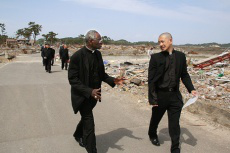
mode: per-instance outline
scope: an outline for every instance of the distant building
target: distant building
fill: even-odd
[[[24,38],[20,39],[17,39],[18,44],[28,44],[29,42],[30,41]]]
[[[13,39],[9,38],[7,39],[6,40],[6,45],[17,45],[18,43],[16,39]]]

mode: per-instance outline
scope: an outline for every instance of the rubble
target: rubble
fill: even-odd
[[[142,82],[141,80],[137,78],[134,78],[130,80],[130,83],[132,83],[138,86],[140,86]]]
[[[230,113],[230,69],[229,65],[230,65],[229,61],[226,61],[223,67],[219,67],[218,64],[210,66],[204,70],[196,69],[188,66],[188,71],[193,81],[195,87],[199,94],[199,100],[204,101],[211,103],[220,104],[219,106],[223,109],[227,109]],[[142,99],[146,99],[148,87],[147,88],[148,81],[147,83],[148,69],[148,62],[150,61],[145,61],[141,63],[139,62],[131,62],[113,63],[109,61],[107,62],[111,64],[106,64],[106,72],[115,77],[119,76],[121,72],[121,67],[125,70],[124,75],[128,80],[125,85],[121,88],[121,92],[129,92],[135,95],[137,94],[143,97]],[[185,101],[190,98],[187,89],[181,84],[181,91]],[[221,78],[219,74],[222,74]],[[147,103],[148,105],[148,101],[144,101]]]
[[[148,105],[148,76],[149,58],[146,52],[150,47],[136,46],[128,46],[104,45],[101,51],[104,56],[108,55],[112,55],[115,57],[113,60],[107,59],[104,61],[106,72],[110,75],[115,77],[120,76],[120,77],[124,76],[127,80],[126,80],[124,85],[120,87],[115,88],[121,92],[128,92],[137,98],[137,104]],[[188,57],[187,64],[189,65],[188,70],[194,85],[199,95],[199,100],[202,104],[202,108],[204,104],[209,104],[214,107],[222,109],[230,113],[230,61],[222,61],[213,65],[210,65],[201,69],[193,68],[191,65],[198,61],[198,56],[203,56],[205,57],[210,55],[203,55],[199,52],[189,51],[187,55]],[[26,54],[30,54],[40,52],[40,46],[20,46],[17,48],[0,48],[0,63],[7,60],[6,56],[10,55]],[[180,89],[182,94],[185,102],[192,95],[190,95],[185,87],[181,84]],[[70,55],[82,47],[81,45],[74,45],[69,47]],[[140,56],[136,56],[137,54],[142,56],[145,55],[145,59],[138,58]],[[59,47],[55,47],[56,53],[57,55],[59,51]],[[121,59],[121,56],[128,56],[128,59]],[[106,91],[111,89],[106,87],[102,89]],[[153,52],[160,52],[157,49]],[[133,54],[137,58],[133,58]]]
[[[0,52],[0,61],[5,63],[5,62],[12,60],[14,57],[15,59],[17,55],[22,54],[29,54],[40,53],[40,48],[41,50],[40,46],[35,46],[19,45],[13,45],[15,46],[8,47],[4,46],[3,48],[1,45]],[[6,59],[8,60],[3,60]]]
[[[230,128],[230,124],[225,121],[229,121],[230,115],[230,61],[225,61],[220,68],[218,63],[205,68],[204,70],[193,68],[191,64],[188,68],[188,72],[190,75],[194,86],[198,93],[199,97],[197,102],[186,109],[188,111],[202,116],[215,122]],[[105,65],[106,69],[106,72],[115,77],[123,75],[127,79],[124,85],[116,88],[123,94],[126,93],[129,95],[131,94],[135,98],[138,105],[149,105],[148,98],[148,75],[149,59],[140,61],[136,60],[130,60],[123,62],[119,60],[108,61],[108,64]],[[185,87],[181,82],[180,90],[183,96],[183,101],[186,102],[192,95],[188,93],[187,89]],[[124,70],[126,72],[120,72]]]

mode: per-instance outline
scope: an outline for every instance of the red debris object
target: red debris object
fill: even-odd
[[[230,60],[230,52],[225,52],[219,55],[215,56],[214,56],[210,58],[204,60],[193,64],[194,68],[198,68],[203,69],[203,68],[214,64],[225,60]]]

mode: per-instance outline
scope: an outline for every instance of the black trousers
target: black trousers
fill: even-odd
[[[43,66],[45,66],[45,60],[43,56],[42,59]]]
[[[51,71],[51,59],[45,59],[45,70],[47,71]]]
[[[54,62],[54,58],[52,58],[51,60],[51,64],[53,67]]]
[[[179,99],[176,92],[159,92],[158,95],[158,101],[159,99],[158,105],[159,103],[158,107],[153,107],[152,110],[152,116],[150,122],[149,130],[148,133],[150,138],[158,137],[157,136],[157,131],[158,125],[161,120],[163,116],[167,109],[168,118],[168,122],[169,134],[170,135],[172,144],[171,145],[171,152],[174,153],[180,153],[180,147],[179,149],[180,141],[179,143],[180,137],[180,126],[179,122],[181,111],[183,104]]]
[[[66,71],[68,67],[68,63],[67,60],[63,59],[62,60],[62,67],[61,65],[62,70],[65,66]]]
[[[83,138],[83,142],[86,146],[86,149],[88,153],[97,153],[96,144],[95,127],[93,112],[93,108],[95,107],[97,102],[93,99],[92,98],[85,100],[81,105],[79,110],[81,115],[81,119],[76,128],[76,130],[74,134],[73,135],[74,137]]]

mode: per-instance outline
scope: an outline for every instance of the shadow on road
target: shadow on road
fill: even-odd
[[[60,72],[62,71],[51,71],[53,73]]]
[[[187,128],[181,128],[181,134],[180,141],[181,143],[185,143],[192,146],[196,146],[197,144],[197,140]],[[168,128],[163,128],[165,129],[161,129],[159,132],[159,135],[158,136],[161,144],[164,144],[164,141],[171,141],[168,130]]]
[[[132,131],[125,128],[121,128],[117,129],[113,131],[103,134],[100,135],[96,137],[97,139],[97,144],[98,152],[103,153],[107,153],[109,149],[110,148],[117,149],[121,151],[125,150],[123,149],[123,145],[117,145],[116,143],[121,139],[124,137],[127,137],[139,140],[143,139],[141,138],[136,137],[131,133],[133,133]]]

